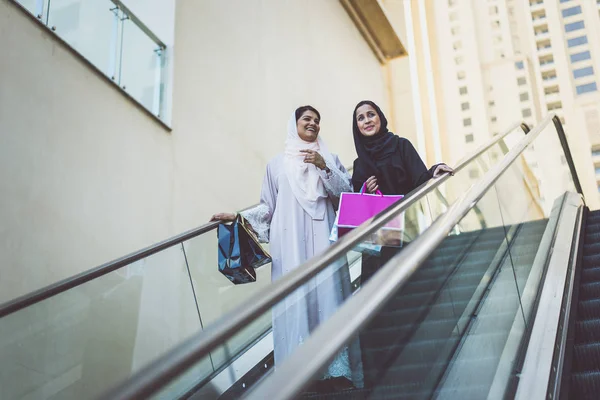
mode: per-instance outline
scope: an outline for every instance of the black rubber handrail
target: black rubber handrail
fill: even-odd
[[[575,187],[578,193],[583,196],[583,191],[577,172],[567,139],[563,126],[558,116],[555,115],[552,120],[555,126],[568,165],[573,181]]]

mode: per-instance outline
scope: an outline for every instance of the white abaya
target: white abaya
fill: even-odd
[[[313,219],[301,206],[292,192],[284,164],[285,155],[281,154],[269,162],[263,182],[260,205],[242,213],[257,233],[261,241],[270,243],[270,253],[272,257],[272,280],[275,281],[283,275],[297,268],[317,254],[322,253],[328,249],[330,231],[335,219],[334,205],[338,202],[341,192],[352,191],[349,175],[337,157],[333,155],[330,160],[326,160],[330,173],[318,170],[328,196],[317,200],[325,203],[324,219]],[[344,260],[329,266],[319,274],[278,304],[273,310],[273,326],[275,365],[279,365],[301,344],[307,339],[312,331],[321,323],[328,319],[352,292],[348,267],[344,256]],[[353,343],[343,349],[329,367],[324,377],[345,377],[352,381],[356,387],[363,387],[361,356],[358,343]]]

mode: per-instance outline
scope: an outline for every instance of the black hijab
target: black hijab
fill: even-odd
[[[366,180],[372,176],[377,177],[379,189],[383,194],[406,194],[432,177],[432,170],[428,170],[415,149],[409,141],[394,134],[387,129],[388,121],[379,107],[373,101],[365,100],[358,103],[353,112],[353,133],[355,146],[358,157],[355,161],[352,180],[355,191],[359,191]],[[370,105],[377,113],[381,123],[379,131],[374,136],[365,136],[360,132],[356,119],[356,109],[366,104]]]

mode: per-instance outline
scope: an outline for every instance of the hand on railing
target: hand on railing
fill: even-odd
[[[433,178],[437,178],[441,177],[444,173],[448,173],[453,176],[454,174],[454,169],[445,164],[439,164],[435,169],[433,173]]]
[[[215,214],[211,217],[210,222],[220,221],[221,222],[232,222],[236,220],[237,215],[233,213],[219,213]]]

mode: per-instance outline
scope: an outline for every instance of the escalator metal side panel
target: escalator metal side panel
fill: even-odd
[[[574,279],[573,269],[576,261],[579,244],[579,236],[584,204],[582,195],[568,192],[564,196],[564,201],[552,247],[550,251],[546,274],[539,300],[543,307],[538,307],[533,323],[530,338],[518,384],[515,399],[520,400],[527,400],[546,399],[548,394],[549,386],[553,374],[560,374],[559,370],[562,365],[562,356],[566,339],[566,325],[562,321],[561,316],[568,318],[563,307],[567,306],[566,311],[567,315],[569,311]],[[555,351],[559,349],[559,360],[555,360]],[[568,304],[563,304],[565,289],[567,293],[566,299]],[[559,365],[553,363],[560,360]]]

